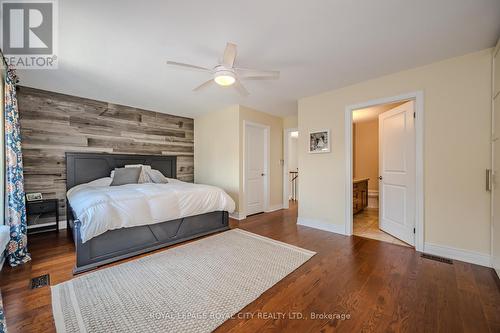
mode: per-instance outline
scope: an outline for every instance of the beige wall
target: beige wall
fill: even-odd
[[[426,242],[489,254],[490,250],[490,195],[485,191],[484,178],[485,171],[490,165],[490,150],[491,66],[492,50],[488,49],[415,69],[404,71],[300,100],[298,112],[299,128],[300,133],[330,127],[332,138],[331,154],[307,154],[307,136],[299,136],[299,168],[301,175],[299,218],[331,224],[343,225],[345,221],[345,204],[346,169],[344,132],[344,115],[346,106],[371,100],[422,90],[424,94],[425,133],[424,138],[424,189],[425,193],[424,238]]]
[[[233,199],[236,203],[236,211],[239,216],[245,215],[245,208],[243,204],[245,200],[245,194],[243,190],[244,164],[244,120],[270,126],[270,210],[282,205],[282,166],[280,162],[282,158],[283,119],[241,105],[234,105],[223,110],[208,113],[195,119],[195,151],[194,156],[195,182],[218,186],[225,190]]]
[[[369,178],[368,186],[369,190],[378,191],[378,177],[379,173],[378,156],[378,119],[369,121],[356,123],[353,126],[353,178]]]
[[[291,128],[298,128],[298,116],[296,115],[291,115],[293,116],[288,116],[283,118],[283,127],[284,129]]]
[[[232,197],[236,204],[238,211],[239,193],[239,140],[239,105],[234,105],[222,110],[208,113],[195,119],[194,142],[194,177],[195,183],[214,185],[222,188]]]

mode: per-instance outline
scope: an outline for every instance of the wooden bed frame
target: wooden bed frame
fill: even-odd
[[[180,242],[229,229],[228,223],[229,219],[228,212],[219,211],[148,225],[110,230],[83,243],[81,241],[80,228],[81,222],[73,217],[73,211],[67,200],[67,222],[72,234],[75,243],[76,253],[76,266],[73,272],[75,274],[90,270],[99,266],[175,244]],[[92,153],[66,153],[67,180],[66,191],[80,184],[104,177],[108,177],[113,169],[130,164],[140,164],[149,165],[154,169],[161,171],[167,178],[176,178],[176,156],[159,156]]]

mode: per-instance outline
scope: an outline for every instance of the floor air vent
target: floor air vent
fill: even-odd
[[[453,261],[450,259],[437,256],[428,254],[426,254],[425,253],[420,256],[423,258],[428,259],[444,263],[449,264],[453,264]]]
[[[45,274],[31,279],[30,288],[30,289],[34,289],[50,285],[50,276],[49,274]]]

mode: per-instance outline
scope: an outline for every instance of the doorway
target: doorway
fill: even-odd
[[[297,128],[284,128],[283,149],[284,153],[283,162],[283,208],[287,209],[291,206],[297,205],[299,199],[298,194],[299,183],[298,160],[298,142],[299,132]]]
[[[346,128],[347,178],[346,194],[347,198],[346,211],[346,234],[350,235],[354,234],[400,245],[414,246],[418,250],[423,249],[423,174],[422,146],[423,114],[423,97],[420,92],[407,95],[374,101],[352,106],[346,108]]]
[[[270,144],[269,139],[270,127],[261,124],[245,121],[244,126],[245,133],[244,134],[245,142],[244,163],[245,167],[244,186],[246,216],[261,213],[268,210],[269,200],[269,162]]]

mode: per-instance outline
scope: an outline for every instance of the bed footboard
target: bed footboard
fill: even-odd
[[[74,270],[74,274],[84,272],[106,264],[155,250],[171,245],[217,232],[224,231],[229,229],[229,219],[228,212],[222,211],[218,211],[150,225],[141,226],[111,230],[84,243],[81,242],[80,229],[81,224],[79,220],[72,221],[72,230],[76,251],[76,266]]]

